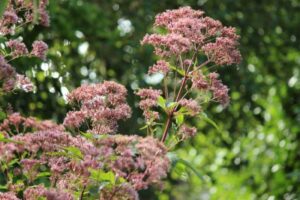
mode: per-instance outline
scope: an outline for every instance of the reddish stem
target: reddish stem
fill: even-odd
[[[172,112],[168,113],[168,116],[165,128],[163,134],[161,141],[161,142],[165,142],[166,138],[167,138],[168,132],[170,128],[172,123],[173,115],[177,107],[176,105],[171,111]],[[175,102],[179,102],[177,101],[179,100],[183,90],[188,78],[187,75],[185,75],[181,83],[181,85],[179,90],[175,99]]]

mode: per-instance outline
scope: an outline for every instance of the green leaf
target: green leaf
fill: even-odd
[[[217,129],[217,131],[221,132],[221,130],[217,124],[211,119],[208,117],[206,113],[202,112],[201,116],[201,120],[202,119],[210,124],[215,128]]]
[[[115,174],[113,172],[109,171],[110,172],[105,172],[102,170],[90,169],[90,174],[91,172],[90,178],[96,181],[101,183],[106,182],[111,183],[109,184],[115,185]]]
[[[8,166],[12,166],[17,163],[18,163],[19,159],[17,158],[15,159],[14,159],[8,163]]]
[[[0,190],[7,190],[8,188],[8,186],[6,185],[0,185]]]
[[[203,181],[205,181],[205,180],[198,170],[196,169],[195,168],[192,164],[185,160],[178,157],[177,154],[173,153],[174,152],[169,152],[167,155],[167,157],[170,159],[171,163],[171,164],[174,168],[176,165],[176,164],[180,163],[184,165],[195,173],[196,176]]]
[[[148,128],[148,124],[145,125],[138,130],[143,130],[147,128]]]
[[[170,110],[174,108],[174,107],[178,105],[178,102],[171,102],[167,103],[168,110],[169,108]]]
[[[42,172],[38,174],[37,177],[38,178],[44,177],[48,177],[52,174],[49,172]]]
[[[179,163],[180,163],[184,165],[188,168],[194,172],[194,173],[200,180],[205,181],[205,180],[198,170],[196,169],[195,168],[192,164],[187,161],[180,158],[174,153],[170,153],[172,152],[168,153],[167,155],[171,162],[173,167],[174,167]]]
[[[0,3],[0,20],[2,18],[6,8],[7,8],[8,4],[9,1],[7,0],[1,0]]]
[[[166,100],[161,96],[160,95],[157,99],[158,106],[162,108],[164,111],[166,108]]]
[[[76,148],[78,147],[69,146],[71,147],[66,147],[64,148],[70,157],[76,159],[83,159],[83,156],[80,150],[81,149]]]
[[[184,114],[180,114],[182,113],[178,114],[175,116],[176,123],[179,127],[184,121]]]
[[[3,133],[0,133],[0,142],[9,143],[23,144],[22,143],[22,142],[15,141],[11,139],[5,137]]]
[[[184,70],[180,69],[177,67],[170,65],[170,68],[176,71],[181,75],[184,76],[185,74]]]
[[[201,175],[197,169],[195,169],[195,168],[192,164],[187,161],[182,159],[178,159],[177,162],[177,163],[181,163],[183,164],[191,170],[192,170],[197,177],[203,181],[205,181],[205,180],[202,175]]]
[[[7,117],[5,112],[2,111],[4,110],[0,110],[0,120],[2,120],[6,118]]]
[[[95,134],[89,133],[85,133],[81,132],[81,133],[86,139],[93,140],[95,138],[94,135]]]

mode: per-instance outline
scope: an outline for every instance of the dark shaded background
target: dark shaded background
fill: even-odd
[[[221,21],[226,25],[237,27],[241,36],[240,47],[244,61],[238,66],[219,68],[223,81],[230,87],[231,105],[224,110],[216,104],[207,107],[209,115],[219,125],[220,131],[208,124],[198,120],[194,122],[201,131],[194,140],[180,145],[176,150],[178,155],[191,163],[201,176],[202,180],[183,164],[174,165],[162,192],[155,193],[153,188],[141,192],[141,199],[179,200],[222,199],[264,199],[268,200],[279,199],[300,199],[300,133],[300,92],[300,30],[300,0],[270,0],[266,1],[252,0],[169,0],[154,1],[130,0],[113,0],[109,1],[93,0],[62,0],[50,2],[51,28],[36,27],[33,31],[27,31],[25,37],[29,43],[37,38],[46,40],[50,47],[49,58],[46,63],[41,64],[36,60],[18,60],[13,63],[19,71],[27,74],[36,82],[37,93],[18,93],[4,98],[18,111],[44,119],[49,117],[61,123],[69,107],[65,106],[64,95],[70,90],[85,82],[98,82],[104,80],[117,80],[129,89],[128,101],[133,107],[133,117],[125,123],[121,123],[120,133],[137,134],[145,134],[138,129],[141,125],[141,112],[137,107],[137,99],[133,94],[134,88],[147,86],[144,75],[155,60],[151,48],[141,47],[139,43],[145,33],[150,32],[154,17],[157,13],[185,5],[204,10],[207,15]]]

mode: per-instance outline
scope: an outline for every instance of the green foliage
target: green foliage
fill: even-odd
[[[5,10],[8,5],[9,1],[10,0],[2,0],[0,3],[0,20],[2,18]]]

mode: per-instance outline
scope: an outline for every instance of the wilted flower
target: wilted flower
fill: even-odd
[[[194,137],[197,131],[198,130],[194,127],[188,127],[188,126],[184,124],[180,127],[179,134],[182,139],[187,139],[191,137]]]

